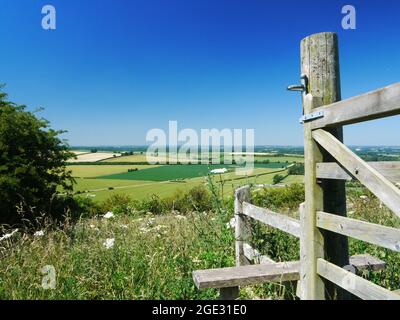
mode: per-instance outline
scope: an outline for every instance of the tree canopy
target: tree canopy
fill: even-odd
[[[66,131],[53,130],[47,120],[38,117],[32,112],[27,111],[25,105],[17,105],[7,100],[7,94],[0,89],[0,223],[16,224],[25,219],[34,219],[39,215],[52,215],[57,190],[60,186],[66,190],[72,190],[73,179],[65,164],[66,160],[74,155],[68,149],[67,143],[58,136]]]

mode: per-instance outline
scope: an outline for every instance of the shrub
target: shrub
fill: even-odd
[[[288,174],[291,175],[304,175],[304,164],[302,163],[296,163],[288,168]]]
[[[74,157],[74,154],[68,151],[68,145],[58,137],[65,131],[58,131],[51,129],[48,121],[37,117],[34,113],[26,111],[26,107],[9,102],[5,93],[0,92],[0,223],[14,224],[21,224],[23,220],[36,221],[37,216],[46,215],[58,219],[64,214],[64,210],[58,211],[54,209],[62,207],[54,204],[60,199],[56,196],[58,186],[67,191],[72,191],[73,178],[70,171],[66,170],[65,162],[70,158]]]
[[[178,193],[175,196],[168,199],[166,201],[168,204],[168,208],[176,210],[183,213],[193,211],[197,211],[199,212],[204,211],[208,211],[212,209],[212,205],[211,196],[208,190],[203,186],[197,186],[182,195]]]
[[[268,208],[272,209],[277,208],[285,208],[293,210],[297,210],[300,204],[300,203],[304,202],[304,186],[300,184],[293,184],[284,188],[265,188],[259,192],[253,194],[253,202],[257,205]]]
[[[282,181],[285,177],[283,175],[277,174],[275,176],[274,174],[273,180],[273,184],[277,184]]]
[[[130,207],[130,203],[132,202],[131,198],[127,195],[123,194],[113,194],[99,206],[99,208],[100,212],[104,214],[105,213],[109,211],[112,211],[113,213],[120,214],[127,214],[131,213]]]
[[[140,201],[134,201],[133,203],[133,207],[138,210],[146,212],[150,212],[153,214],[158,215],[164,213],[167,209],[166,202],[159,197],[158,195],[154,194],[152,194],[149,199],[144,200]]]

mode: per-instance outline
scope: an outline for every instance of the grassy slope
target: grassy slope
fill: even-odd
[[[233,264],[233,245],[226,246],[218,240],[222,237],[233,243],[233,236],[222,227],[210,228],[209,221],[217,219],[215,215],[202,215],[198,214],[184,218],[168,215],[152,218],[135,219],[131,217],[118,217],[110,220],[100,219],[85,220],[75,226],[66,226],[65,231],[46,231],[46,236],[39,238],[19,233],[2,245],[7,247],[7,251],[0,260],[0,299],[171,299],[216,298],[216,290],[199,291],[194,287],[191,276],[192,270],[199,268],[219,267]],[[39,270],[47,264],[55,267],[57,285],[55,290],[45,290],[41,287],[42,275]],[[115,246],[107,250],[103,244],[106,238],[115,238]],[[220,242],[217,248],[212,244]]]
[[[181,182],[157,181],[114,180],[108,179],[76,179],[77,183],[75,187],[75,191],[85,192],[88,191],[96,196],[94,199],[96,202],[104,200],[113,194],[124,194],[128,195],[134,199],[143,199],[155,193],[160,197],[168,197],[173,195],[178,192],[183,192],[197,185],[205,183],[205,177],[200,177],[185,180]],[[252,172],[248,174],[253,175],[260,175],[256,177],[237,176],[234,171],[223,175],[223,179],[226,180],[224,186],[224,194],[232,196],[234,187],[247,184],[271,184],[275,171],[280,171],[280,169],[257,168]],[[115,190],[108,190],[111,186]],[[216,180],[219,181],[219,176]]]
[[[63,230],[46,231],[44,237],[34,237],[21,231],[9,239],[3,240],[0,263],[0,299],[203,299],[216,298],[217,294],[215,290],[198,291],[194,286],[191,275],[192,270],[230,266],[234,265],[234,233],[225,226],[232,215],[232,199],[230,199],[230,208],[224,213],[192,213],[185,216],[179,216],[170,213],[160,216],[147,215],[141,216],[134,212],[129,215],[117,216],[113,219],[94,218],[83,220],[76,225],[65,225]],[[387,262],[385,270],[380,272],[367,272],[361,276],[391,290],[399,289],[399,276],[400,254],[359,241],[350,238],[350,254],[369,253]],[[400,228],[400,220],[388,210],[380,207],[379,201],[361,188],[352,190],[348,200],[349,217]],[[263,226],[263,229],[253,229],[254,246],[277,261],[286,261],[298,259],[298,240],[282,232]],[[287,212],[286,207],[274,208],[274,204],[291,205],[288,215],[297,216],[296,208],[303,199],[298,199],[286,189],[275,189],[268,193],[253,195],[256,204],[269,203],[276,211]],[[293,298],[294,293],[293,287],[276,284],[261,285],[241,288],[241,298]],[[41,288],[42,275],[39,270],[46,265],[52,265],[56,268],[57,284],[55,290],[45,290]],[[108,238],[115,238],[114,248],[106,249],[102,243]],[[368,197],[360,198],[360,194]]]

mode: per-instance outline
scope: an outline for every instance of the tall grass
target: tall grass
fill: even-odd
[[[233,216],[233,198],[226,201],[217,196],[221,193],[211,178],[208,182],[210,191],[195,189],[167,200],[161,200],[156,197],[138,203],[126,197],[113,198],[99,206],[97,216],[83,217],[77,221],[66,220],[62,226],[56,226],[50,223],[42,227],[44,236],[35,236],[28,230],[20,230],[11,237],[0,241],[0,299],[212,299],[218,296],[216,289],[197,291],[192,280],[192,270],[234,266],[234,233],[228,222]],[[299,241],[287,234],[260,224],[253,223],[253,246],[277,261],[299,260]],[[350,189],[348,204],[350,217],[400,228],[400,221],[374,197],[361,188]],[[400,254],[355,240],[350,239],[350,254],[369,253],[386,261],[386,270],[379,272],[367,272],[362,276],[391,290],[399,289],[399,275]],[[255,204],[298,217],[297,207],[304,199],[304,190],[300,184],[281,189],[267,189],[252,193]],[[295,284],[267,284],[241,288],[241,299],[295,299]],[[42,282],[44,275],[40,270],[47,265],[54,266],[56,273],[56,289],[43,289]],[[115,239],[114,246],[107,249],[104,243],[108,239]],[[108,219],[102,217],[106,211],[113,211],[115,217]]]

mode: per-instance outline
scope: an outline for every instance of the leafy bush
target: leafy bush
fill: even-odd
[[[283,209],[298,210],[299,206],[304,200],[304,185],[300,184],[293,184],[289,186],[284,188],[265,188],[258,192],[253,195],[253,201],[256,205],[272,209]]]
[[[26,107],[9,102],[5,93],[0,92],[0,223],[19,224],[24,220],[35,221],[37,217],[44,214],[58,219],[64,214],[64,210],[59,211],[55,210],[62,207],[55,204],[59,199],[56,195],[58,186],[67,191],[72,191],[73,179],[70,172],[66,170],[65,161],[69,158],[74,156],[68,149],[67,144],[59,138],[60,134],[65,132],[51,129],[47,121],[36,117],[34,113],[26,111]]]
[[[305,170],[304,168],[304,164],[302,163],[296,163],[288,168],[288,174],[291,175],[304,175]]]
[[[285,177],[285,176],[278,174],[277,174],[273,176],[273,184],[277,184],[282,181]]]
[[[111,211],[114,213],[119,214],[130,214],[131,212],[131,208],[130,204],[132,203],[132,199],[127,195],[123,194],[117,194],[119,193],[111,195],[107,200],[106,200],[101,203],[99,207],[99,213],[105,214],[106,212]]]

